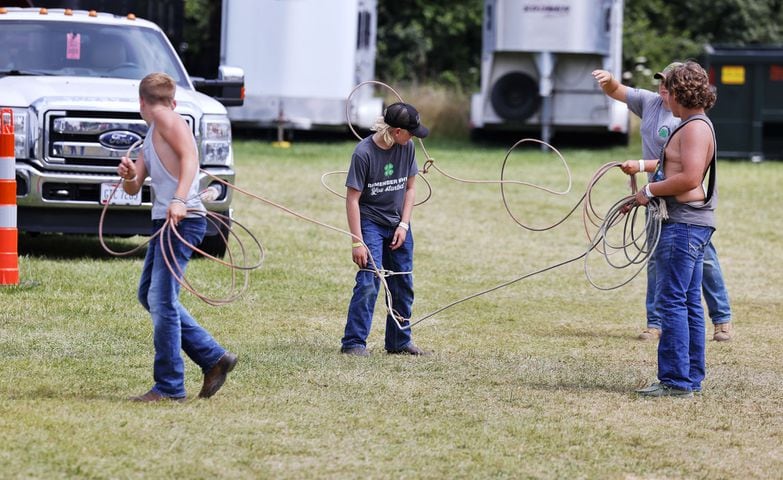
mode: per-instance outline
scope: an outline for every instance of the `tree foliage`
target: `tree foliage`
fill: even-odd
[[[407,81],[413,83],[426,83],[431,82],[459,88],[478,84],[479,78],[483,0],[410,0],[403,2],[387,0],[378,0],[378,29],[376,70],[382,79],[390,81]]]
[[[651,73],[676,60],[702,57],[706,44],[721,45],[783,44],[783,0],[691,0],[680,2],[665,0],[624,0],[623,65],[628,83],[649,86]],[[379,79],[393,83],[436,84],[470,92],[478,88],[480,76],[482,29],[484,0],[378,0],[378,18],[376,71]],[[196,75],[215,74],[219,50],[220,2],[209,0],[185,0],[185,38],[188,48],[184,55],[187,64]]]
[[[706,44],[750,45],[755,44],[783,44],[783,0],[690,0],[686,2],[672,2],[668,0],[625,0],[623,61],[628,83],[647,85],[653,72],[674,60],[701,57]],[[483,0],[378,0],[378,54],[376,69],[379,78],[392,82],[433,83],[455,86],[472,91],[479,86]]]
[[[624,14],[624,68],[631,74],[630,83],[645,85],[649,83],[649,72],[660,69],[672,61],[690,58],[701,59],[706,45],[733,45],[744,46],[758,44],[783,44],[783,0],[691,0],[675,4],[662,0],[626,0]]]
[[[185,24],[184,35],[184,50],[181,54],[190,74],[214,79],[218,68],[220,52],[220,43],[221,7],[220,3],[208,0],[186,0],[184,7]]]

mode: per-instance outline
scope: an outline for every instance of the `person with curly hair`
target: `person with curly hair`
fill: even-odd
[[[647,205],[655,196],[665,203],[668,215],[662,226],[659,241],[654,259],[657,276],[655,289],[656,307],[660,313],[662,330],[658,348],[658,383],[636,391],[643,396],[658,397],[663,396],[692,397],[694,392],[700,392],[706,372],[705,361],[705,322],[701,298],[702,268],[704,252],[715,229],[717,149],[714,128],[705,112],[715,104],[716,96],[710,85],[706,71],[696,62],[689,61],[673,68],[665,78],[665,87],[669,94],[669,104],[673,115],[681,119],[680,125],[672,132],[663,149],[650,182],[637,192],[636,201],[641,205]],[[630,160],[622,164],[623,171],[630,175],[639,172],[638,161]]]
[[[660,81],[657,92],[625,86],[607,70],[594,70],[592,74],[605,94],[611,98],[627,104],[628,109],[640,118],[640,130],[642,145],[642,159],[658,159],[661,151],[670,134],[680,124],[680,119],[673,116],[669,106],[669,94],[665,87],[665,78],[675,68],[683,64],[680,62],[672,62],[662,70],[654,74],[654,78]],[[714,329],[713,340],[720,342],[732,340],[734,333],[729,297],[715,246],[711,241],[704,250],[702,291]],[[655,308],[655,291],[656,277],[655,262],[651,260],[647,264],[646,326],[636,338],[643,341],[656,341],[660,338],[661,328],[660,314]],[[640,160],[638,173],[646,172],[646,160]],[[648,176],[653,175],[650,169]]]

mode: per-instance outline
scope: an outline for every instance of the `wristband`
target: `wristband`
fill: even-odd
[[[652,194],[650,189],[650,185],[648,182],[643,189],[644,195],[649,199],[651,199],[655,197],[656,196]]]
[[[407,223],[400,221],[398,225],[398,227],[402,228],[407,231],[409,230],[409,226]]]
[[[356,248],[364,246],[362,242],[355,242],[353,243],[352,244],[352,248]]]
[[[639,173],[645,172],[645,161],[642,159],[640,159],[639,162]]]
[[[126,178],[123,178],[123,181],[129,183],[136,182],[137,178],[137,175],[134,175],[134,177],[130,179]]]
[[[187,202],[183,199],[179,197],[175,196],[172,198],[172,202],[176,201],[182,203],[183,205],[187,205]]]

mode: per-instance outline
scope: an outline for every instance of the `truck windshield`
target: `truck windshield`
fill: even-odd
[[[0,75],[41,75],[107,77],[131,79],[140,79],[152,72],[165,72],[173,78],[179,86],[189,88],[187,76],[175,53],[161,32],[141,27],[93,24],[73,22],[33,21],[4,22],[0,34]]]

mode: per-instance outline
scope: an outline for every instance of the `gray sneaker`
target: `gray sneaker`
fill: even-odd
[[[430,352],[422,350],[413,343],[409,343],[407,346],[400,350],[387,350],[387,354],[396,355],[402,354],[402,355],[425,356],[429,356]]]
[[[370,352],[364,347],[359,346],[357,347],[348,347],[350,348],[342,347],[340,353],[347,355],[353,356],[368,357],[370,356]]]
[[[636,391],[640,396],[651,397],[662,397],[667,396],[684,398],[693,397],[693,392],[688,390],[683,390],[663,384],[659,382],[651,385],[645,388],[636,390]]]

